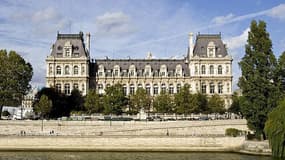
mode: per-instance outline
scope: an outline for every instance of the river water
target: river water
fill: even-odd
[[[274,160],[270,157],[266,156],[258,156],[246,155],[230,153],[204,153],[200,152],[184,153],[178,153],[156,152],[0,152],[0,160]]]

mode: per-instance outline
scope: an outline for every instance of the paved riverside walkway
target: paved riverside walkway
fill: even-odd
[[[160,122],[152,121],[111,121],[56,121],[58,120],[44,121],[43,124],[43,131],[41,131],[42,120],[32,121],[28,120],[22,121],[0,121],[0,136],[85,136],[89,137],[96,136],[176,136],[180,137],[187,136],[201,137],[208,136],[224,136],[226,128],[236,128],[242,130],[247,131],[246,120],[239,119],[237,120],[219,120],[197,121],[164,121]]]

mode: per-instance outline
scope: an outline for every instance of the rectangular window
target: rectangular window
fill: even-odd
[[[215,91],[215,86],[211,84],[210,87],[210,92],[212,95]]]
[[[174,90],[173,86],[170,86],[169,89],[169,94],[174,94]]]
[[[206,92],[206,84],[202,84],[201,89],[201,91],[204,95]]]
[[[157,95],[158,93],[158,87],[154,87],[153,92],[154,95]]]
[[[117,70],[115,70],[114,76],[118,77],[117,76],[119,75],[119,71]]]
[[[130,95],[133,95],[135,93],[135,89],[132,85],[130,88]]]

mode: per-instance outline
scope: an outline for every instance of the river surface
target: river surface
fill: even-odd
[[[0,152],[0,160],[274,160],[270,157],[266,156],[258,156],[246,155],[230,153],[204,153],[200,152],[196,153],[195,152],[189,153],[178,153],[156,152]]]

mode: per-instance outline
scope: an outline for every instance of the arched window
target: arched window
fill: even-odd
[[[214,66],[212,65],[210,65],[210,74],[214,74]]]
[[[206,73],[206,69],[205,65],[202,65],[201,70],[201,74],[205,74]]]
[[[78,73],[78,66],[74,66],[73,72],[74,70],[74,75],[78,75],[79,71]]]
[[[156,95],[158,94],[158,85],[156,83],[153,88],[153,94]]]
[[[70,83],[69,85],[68,83],[64,85],[64,93],[68,95],[70,94]]]
[[[222,74],[222,66],[220,64],[218,67],[218,74]]]
[[[218,84],[218,93],[221,94],[223,93],[223,85],[220,81]]]
[[[70,71],[69,66],[65,66],[65,74],[68,75],[70,74]]]
[[[177,93],[179,93],[181,88],[181,84],[177,84],[176,90],[177,88]]]
[[[151,89],[150,84],[146,84],[146,91],[149,96],[150,94]]]
[[[166,93],[166,86],[167,85],[163,84],[161,86],[161,93]]]
[[[169,94],[174,94],[174,89],[172,84],[170,84],[169,89]]]
[[[61,68],[62,67],[58,66],[56,68],[56,73],[57,75],[61,75]]]
[[[210,94],[216,93],[215,92],[215,86],[213,82],[211,82],[210,85]]]
[[[132,83],[130,86],[130,95],[133,95],[135,92],[135,87]]]

